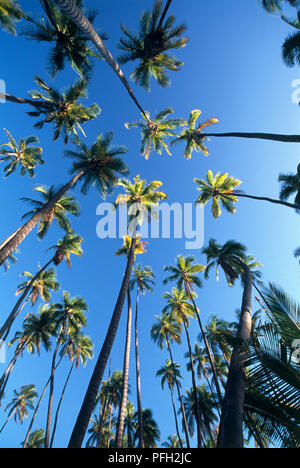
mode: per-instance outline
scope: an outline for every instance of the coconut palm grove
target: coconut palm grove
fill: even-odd
[[[102,0],[0,0],[1,69],[0,78],[0,201],[1,205],[0,254],[1,315],[0,332],[0,448],[96,448],[103,449],[300,448],[300,159],[300,2],[296,0],[259,0],[216,2],[193,0]]]

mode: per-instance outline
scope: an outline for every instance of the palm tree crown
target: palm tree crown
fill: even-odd
[[[183,24],[174,28],[175,16],[169,16],[163,25],[159,20],[162,12],[162,0],[156,1],[152,12],[144,12],[140,21],[140,32],[136,35],[132,33],[125,27],[121,26],[122,31],[126,37],[121,39],[119,47],[124,53],[118,58],[121,64],[131,61],[139,60],[139,64],[130,77],[149,91],[150,89],[150,79],[153,75],[160,85],[164,87],[169,86],[170,82],[165,70],[178,71],[183,64],[183,62],[168,54],[168,50],[184,48],[188,40],[186,37],[180,39],[186,28]]]
[[[30,177],[34,176],[36,168],[38,164],[44,165],[44,161],[42,158],[42,147],[30,146],[39,143],[38,137],[32,136],[25,139],[23,137],[18,144],[9,131],[5,130],[6,133],[9,139],[8,143],[0,145],[1,147],[6,146],[7,148],[0,149],[0,162],[6,162],[7,164],[2,171],[6,178],[17,170],[16,169],[20,166],[20,173],[22,177],[27,173]]]
[[[18,2],[13,0],[0,0],[0,26],[5,30],[16,35],[16,31],[15,27],[14,22],[19,20],[23,17],[23,13],[19,6]]]
[[[300,207],[300,163],[297,168],[297,173],[295,174],[281,174],[280,173],[278,181],[282,183],[282,185],[280,193],[280,200],[285,201],[289,199],[294,193],[295,195],[294,203]],[[300,212],[300,208],[295,211]]]

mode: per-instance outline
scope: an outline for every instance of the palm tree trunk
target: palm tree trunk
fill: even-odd
[[[192,294],[188,285],[188,294],[193,304],[194,309],[197,317],[198,322],[205,346],[207,354],[208,355],[212,371],[215,385],[218,396],[220,403],[222,400],[222,396],[220,388],[216,370],[210,347],[203,327],[199,313]]]
[[[20,347],[18,346],[12,359],[10,363],[5,371],[1,377],[0,382],[0,402],[2,398],[9,378],[14,367],[15,366],[17,361],[22,354],[24,350],[31,340],[27,337],[21,345]]]
[[[244,366],[245,354],[244,347],[246,342],[250,339],[252,324],[251,320],[252,306],[252,281],[250,269],[244,263],[243,265],[245,276],[245,281],[242,306],[238,334],[239,338],[244,342],[239,344],[234,347],[231,359],[225,393],[220,424],[218,443],[218,448],[243,448],[244,445],[243,430],[244,402],[245,398],[245,381],[246,379]]]
[[[185,411],[182,398],[178,381],[174,371],[176,388],[177,388],[178,395],[180,402],[181,409],[183,420],[183,425],[185,433],[187,448],[190,448],[189,435]],[[175,369],[173,357],[168,337],[167,338],[167,346],[172,364],[173,369]]]
[[[200,134],[200,138],[205,137],[232,137],[252,139],[259,139],[275,141],[279,142],[300,143],[300,135],[286,135],[280,134],[262,133],[258,133],[252,132],[254,133],[244,132],[232,132],[230,133],[218,133]]]
[[[192,377],[192,382],[194,398],[195,410],[195,416],[197,428],[197,438],[198,448],[201,448],[202,442],[202,438],[200,420],[200,411],[198,401],[197,387],[196,384],[195,371],[193,361],[191,344],[188,330],[186,322],[186,319],[183,313],[180,310],[182,319],[186,333],[188,345],[190,362]]]
[[[80,178],[84,175],[85,171],[80,171],[72,177],[72,179],[59,190],[47,204],[46,204],[36,213],[17,231],[15,235],[11,237],[8,241],[4,241],[4,246],[0,250],[0,267],[7,258],[19,245],[34,228],[43,218],[54,206],[67,191],[73,187]]]
[[[25,304],[24,303],[21,309],[21,305],[23,301],[26,297],[35,281],[38,280],[42,272],[44,272],[50,265],[53,262],[54,258],[52,258],[32,279],[15,305],[3,326],[2,327],[0,331],[0,340],[5,334],[5,340],[7,337],[9,332],[12,325],[14,321],[17,317]]]
[[[58,419],[58,417],[62,403],[66,389],[73,371],[75,363],[75,361],[74,359],[65,382],[61,395],[56,412],[55,417],[53,430],[50,444],[50,448],[52,448],[53,447],[54,439],[56,431]]]
[[[54,387],[54,380],[56,365],[56,358],[60,345],[60,337],[58,337],[56,347],[53,356],[51,369],[50,382],[50,389],[48,406],[47,417],[46,425],[45,438],[45,443],[44,448],[48,449],[49,447],[50,436],[51,426],[51,420],[53,403]]]
[[[137,289],[136,307],[135,326],[135,343],[136,365],[136,386],[137,394],[138,416],[138,427],[139,447],[141,450],[144,446],[143,425],[143,412],[141,397],[141,391],[140,368],[139,356],[138,339],[138,313],[139,291],[139,286]]]
[[[99,389],[115,338],[118,328],[129,285],[131,273],[135,258],[134,251],[135,251],[137,227],[135,223],[133,232],[130,252],[128,256],[127,264],[124,276],[119,294],[107,333],[93,373],[79,413],[69,442],[68,448],[81,448],[93,410]]]
[[[300,206],[285,201],[277,200],[279,199],[274,199],[267,197],[262,197],[250,195],[242,193],[235,193],[233,190],[232,194],[238,197],[243,197],[245,198],[257,200],[271,202],[269,203],[277,204],[295,209],[296,210],[300,210]]]
[[[24,98],[20,98],[9,94],[0,93],[0,99],[6,101],[19,104],[28,104],[35,107],[42,107],[47,106],[47,103],[44,101],[33,100]]]
[[[128,392],[129,370],[130,357],[131,337],[132,313],[131,296],[129,288],[127,292],[128,308],[127,330],[126,335],[126,341],[124,357],[123,374],[123,384],[121,402],[119,410],[119,414],[116,435],[116,443],[115,441],[116,448],[121,448],[123,439],[124,429],[124,424],[126,412],[126,408]]]
[[[167,0],[166,4],[161,16],[157,29],[158,30],[162,27],[164,20],[171,5],[172,1],[173,0]]]
[[[177,415],[176,410],[174,399],[173,390],[172,385],[169,385],[169,386],[171,397],[172,406],[175,420],[175,423],[177,435],[180,445],[181,450],[183,448],[183,444],[180,435],[180,431],[179,431]]]
[[[92,25],[75,4],[72,0],[54,0],[57,5],[84,33],[93,42],[97,49],[103,57],[108,64],[113,70],[117,75],[125,87],[131,98],[148,122],[149,120],[145,112],[139,103],[132,90],[119,65],[115,60],[109,50],[108,50],[98,34]]]

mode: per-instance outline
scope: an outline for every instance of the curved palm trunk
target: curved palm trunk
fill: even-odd
[[[300,143],[300,135],[286,135],[280,134],[262,133],[252,132],[254,133],[244,132],[232,132],[230,133],[216,133],[202,134],[201,132],[201,137],[232,137],[252,139],[260,139],[281,142]]]
[[[39,279],[40,276],[50,265],[53,262],[54,258],[52,258],[32,279],[18,300],[0,331],[0,339],[2,339],[5,333],[5,339],[6,339],[8,335],[12,325],[14,321],[17,317],[26,303],[21,307],[21,305],[24,300],[30,291],[31,288],[35,281]]]
[[[107,333],[93,373],[79,413],[69,442],[68,448],[81,448],[95,404],[98,392],[116,335],[118,328],[120,319],[129,285],[130,278],[134,261],[134,251],[136,243],[136,225],[135,225],[132,238],[131,247],[124,276],[119,294]]]
[[[56,412],[55,417],[53,430],[51,438],[50,447],[51,449],[53,446],[54,440],[57,426],[59,413],[63,400],[65,393],[67,387],[73,371],[75,363],[75,361],[73,361],[69,372],[64,385],[61,395]]]
[[[176,410],[174,399],[173,390],[172,385],[169,385],[169,386],[171,397],[172,406],[174,415],[176,431],[180,446],[181,450],[183,448],[183,444],[181,439],[180,434],[178,423],[177,415]]]
[[[218,448],[243,448],[244,444],[243,433],[244,402],[245,398],[245,382],[246,378],[245,374],[244,363],[245,358],[244,343],[236,345],[233,351],[230,364],[223,405],[218,440]],[[251,319],[252,307],[252,283],[251,272],[247,266],[243,264],[245,275],[245,281],[241,314],[238,332],[239,337],[243,342],[247,342],[250,338],[252,325]]]
[[[141,390],[140,367],[139,357],[138,338],[138,313],[139,291],[139,287],[137,290],[136,308],[135,325],[135,343],[136,365],[136,386],[137,394],[138,416],[138,427],[139,447],[141,450],[144,446],[144,440],[143,429],[143,413],[141,397]]]
[[[80,178],[84,175],[85,171],[81,171],[74,176],[73,176],[71,180],[60,189],[47,204],[46,204],[36,213],[12,236],[10,236],[9,240],[4,241],[3,246],[0,250],[0,266],[7,258],[21,243],[26,237],[43,218],[54,206],[67,191],[73,187]]]
[[[121,402],[119,410],[118,422],[116,436],[116,448],[121,448],[123,439],[124,429],[124,425],[126,412],[126,408],[128,392],[129,370],[130,357],[131,337],[132,313],[131,296],[129,288],[127,292],[128,308],[127,330],[126,335],[126,341],[124,357],[123,374],[123,384]]]
[[[298,210],[300,210],[300,206],[287,202],[267,197],[263,197],[255,196],[247,194],[241,193],[235,193],[233,190],[233,194],[237,196],[238,197],[242,197],[250,199],[265,201],[275,204],[276,204],[292,208]]]
[[[54,385],[54,381],[56,366],[56,359],[57,355],[60,345],[60,339],[58,338],[56,347],[53,356],[51,369],[50,382],[50,389],[48,406],[47,417],[46,427],[45,438],[45,443],[44,448],[48,449],[49,447],[50,435],[51,427],[52,409],[53,405]]]
[[[185,433],[187,448],[190,448],[189,435],[185,411],[181,394],[179,384],[177,378],[174,371],[175,382],[180,402],[181,409],[183,420],[183,425]],[[175,369],[173,357],[168,337],[167,339],[167,346],[172,364],[173,369]]]
[[[161,16],[157,29],[158,31],[162,26],[168,11],[170,7],[171,6],[172,0],[167,0],[166,4]]]
[[[198,448],[201,448],[202,442],[202,437],[200,419],[200,411],[198,401],[197,389],[196,382],[195,371],[193,361],[191,344],[188,329],[186,324],[186,320],[184,316],[181,311],[180,311],[185,330],[187,338],[189,353],[190,362],[192,377],[192,382],[194,398],[195,408],[195,416],[197,428],[197,438]]]
[[[92,25],[75,4],[72,0],[54,0],[56,4],[84,33],[93,42],[97,49],[122,82],[130,96],[147,121],[150,121],[134,94],[118,63],[115,60],[109,51]]]
[[[0,99],[6,101],[19,104],[28,104],[35,107],[43,107],[47,106],[47,103],[46,102],[42,102],[37,100],[33,100],[24,98],[20,98],[9,94],[0,93]]]
[[[215,366],[214,361],[210,347],[205,333],[199,313],[192,294],[191,293],[189,286],[188,289],[188,295],[192,301],[193,305],[197,318],[200,329],[208,356],[212,371],[215,385],[218,396],[220,403],[222,400],[222,396]]]

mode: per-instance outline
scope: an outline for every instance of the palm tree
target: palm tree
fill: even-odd
[[[123,175],[128,173],[128,168],[121,158],[116,157],[119,150],[123,155],[126,151],[124,147],[114,147],[110,145],[113,137],[112,133],[108,133],[103,137],[98,135],[97,142],[89,148],[75,140],[80,150],[79,152],[71,151],[66,152],[66,155],[71,157],[75,160],[72,167],[72,179],[54,194],[52,199],[47,203],[29,219],[29,221],[16,231],[0,245],[0,266],[12,251],[13,252],[17,247],[39,222],[52,211],[56,204],[79,180],[83,182],[81,190],[84,195],[91,185],[95,186],[103,197],[107,194],[111,193],[118,181],[118,176]]]
[[[18,252],[17,248],[15,252],[10,254],[6,260],[5,260],[3,264],[4,268],[4,272],[6,273],[11,266],[11,265],[15,265],[17,262],[17,257],[13,254],[15,253],[19,253],[19,250]]]
[[[23,424],[24,419],[28,417],[29,413],[29,409],[34,409],[34,401],[37,396],[37,393],[35,389],[35,385],[23,385],[19,391],[14,390],[14,397],[10,403],[6,406],[5,411],[9,409],[8,416],[4,424],[0,430],[0,434],[2,432],[9,421],[13,416],[15,421],[16,422],[20,421],[18,423]]]
[[[299,258],[299,263],[300,261],[300,247],[298,248],[294,251],[294,254],[295,258]]]
[[[125,190],[125,194],[119,195],[116,201],[117,205],[126,205],[130,213],[129,220],[132,230],[132,242],[126,268],[121,287],[110,323],[109,328],[88,387],[84,400],[73,430],[69,444],[69,448],[81,447],[95,403],[104,372],[114,341],[116,335],[130,280],[131,273],[134,261],[134,255],[137,233],[137,225],[143,222],[146,213],[148,218],[151,214],[152,207],[158,206],[159,202],[166,198],[166,194],[157,190],[161,187],[162,183],[158,181],[153,181],[147,184],[146,180],[142,180],[140,176],[136,176],[133,183],[123,178],[118,184]]]
[[[38,429],[30,435],[28,442],[25,448],[32,449],[42,449],[44,445],[45,434],[43,429]],[[22,447],[24,444],[24,442],[22,442]]]
[[[171,281],[176,281],[178,289],[184,288],[186,293],[193,305],[200,329],[210,363],[214,378],[215,385],[220,402],[222,397],[217,376],[215,370],[213,358],[208,341],[207,340],[198,309],[194,300],[194,291],[195,287],[202,287],[202,284],[198,274],[205,270],[205,266],[195,263],[195,258],[191,256],[186,257],[179,255],[176,260],[176,265],[165,267],[164,271],[169,272],[171,275],[164,280],[164,285]]]
[[[54,381],[56,366],[56,359],[60,348],[69,337],[70,335],[80,331],[80,329],[86,325],[86,319],[85,312],[88,310],[87,305],[81,297],[70,298],[69,292],[63,291],[63,303],[58,303],[53,305],[53,311],[57,333],[56,346],[53,354],[50,377],[50,387],[45,438],[45,448],[49,448],[51,424],[51,419],[53,402],[54,386]]]
[[[80,244],[82,243],[83,239],[78,235],[73,232],[66,235],[58,241],[57,245],[51,247],[47,250],[55,249],[55,255],[33,276],[27,272],[23,273],[27,278],[31,279],[18,286],[17,295],[23,291],[23,293],[18,300],[7,319],[0,331],[0,337],[7,336],[12,324],[27,302],[27,300],[23,303],[27,296],[29,301],[31,299],[34,305],[39,294],[43,293],[43,300],[47,301],[51,300],[48,292],[47,294],[47,289],[58,290],[58,284],[52,281],[55,277],[51,278],[53,270],[49,269],[50,273],[45,273],[47,268],[53,263],[56,267],[65,259],[68,266],[71,267],[71,262],[70,258],[71,254],[81,256],[83,252]],[[47,283],[45,289],[44,280],[41,283],[41,277],[45,276]]]
[[[175,131],[176,127],[185,125],[186,121],[182,119],[172,119],[166,120],[168,116],[174,112],[172,108],[167,108],[157,114],[154,120],[151,119],[149,112],[146,112],[146,116],[143,115],[143,122],[128,123],[124,124],[127,129],[134,127],[141,129],[142,144],[140,152],[144,156],[146,160],[149,159],[150,154],[153,150],[162,155],[163,148],[171,156],[168,146],[165,141],[166,137],[176,135]]]
[[[138,313],[139,299],[141,294],[143,295],[147,292],[152,292],[153,290],[152,286],[154,285],[154,274],[150,266],[142,267],[141,265],[137,265],[137,266],[133,268],[132,278],[130,282],[130,289],[132,289],[136,286],[137,290],[136,303],[135,326],[135,343],[136,365],[136,377],[137,393],[138,411],[139,423],[138,427],[139,433],[139,448],[143,448],[143,430],[142,409],[141,390],[140,367],[139,353],[138,336]]]
[[[130,97],[141,112],[145,117],[145,113],[142,107],[133,92],[119,65],[115,60],[110,52],[106,47],[101,38],[92,25],[88,19],[84,15],[74,2],[73,0],[54,0],[56,4],[78,27],[84,34],[87,37],[92,41],[101,55],[116,74],[121,81],[128,93]]]
[[[294,203],[298,206],[300,207],[300,163],[297,168],[297,173],[295,174],[280,174],[279,176],[279,180],[282,184],[281,190],[280,193],[280,199],[281,201],[285,201],[289,199],[293,194],[297,194],[295,196]],[[295,211],[299,212],[300,208]]]
[[[47,19],[42,18],[37,21],[29,17],[25,18],[34,26],[29,26],[24,30],[23,35],[29,40],[35,40],[39,42],[46,42],[53,45],[49,52],[48,68],[53,79],[59,72],[65,68],[65,62],[69,61],[73,69],[83,78],[87,78],[91,74],[92,66],[90,62],[90,57],[98,57],[92,49],[88,45],[89,38],[77,27],[75,23],[50,1],[45,0],[41,2],[47,16]],[[94,10],[87,12],[87,19],[93,24],[98,13]],[[81,9],[83,5],[83,0],[76,0],[76,5]],[[107,38],[102,33],[102,39]]]
[[[86,367],[87,360],[93,358],[93,344],[90,338],[86,336],[81,333],[76,332],[70,335],[68,341],[64,345],[61,350],[61,356],[69,355],[68,356],[71,362],[71,366],[66,378],[65,383],[63,387],[55,415],[53,431],[51,437],[50,448],[54,447],[53,446],[54,440],[57,426],[59,414],[65,393],[71,377],[74,368],[78,369],[80,364]]]
[[[289,35],[287,39],[284,42],[282,48],[282,53],[284,62],[289,66],[300,65],[300,11],[299,9],[297,20],[288,20],[284,15],[282,19],[298,31]]]
[[[132,402],[128,401],[126,407],[125,423],[127,439],[127,448],[134,448],[133,438],[134,430],[134,413],[135,415],[134,407]]]
[[[72,231],[70,223],[66,215],[71,214],[77,217],[80,215],[80,208],[75,198],[71,195],[65,194],[55,204],[50,212],[44,217],[40,221],[37,234],[39,239],[43,239],[47,233],[54,219],[58,223],[59,227],[69,233]],[[54,186],[49,187],[41,186],[37,186],[33,189],[41,196],[42,200],[37,200],[23,197],[22,200],[33,206],[33,209],[23,215],[22,219],[27,217],[31,217],[38,212],[52,200],[55,194]]]
[[[38,138],[34,136],[31,136],[25,139],[23,137],[18,144],[9,131],[5,130],[6,133],[9,139],[8,143],[2,144],[0,146],[4,146],[8,148],[0,149],[0,162],[5,162],[8,164],[3,168],[2,173],[7,177],[16,171],[19,166],[20,168],[20,173],[22,177],[27,173],[32,178],[35,174],[35,170],[38,164],[44,165],[44,161],[42,158],[42,147],[32,146],[34,144],[38,144],[39,142]]]
[[[152,12],[144,12],[141,17],[140,24],[140,32],[136,35],[130,32],[123,24],[121,28],[126,37],[121,39],[119,47],[124,53],[118,57],[119,63],[124,64],[138,59],[139,63],[130,78],[143,87],[150,91],[150,80],[153,75],[157,81],[161,86],[165,87],[169,85],[170,81],[165,70],[178,71],[184,63],[167,52],[173,49],[179,50],[184,47],[189,39],[185,38],[180,38],[186,29],[184,24],[174,27],[175,16],[171,16],[164,21],[167,12],[166,8],[163,13],[163,5],[161,0],[156,1]]]
[[[243,420],[245,389],[245,371],[244,366],[245,356],[244,343],[248,342],[251,336],[252,322],[251,318],[252,310],[252,278],[251,271],[245,260],[246,256],[244,246],[234,241],[229,241],[223,246],[217,244],[215,240],[211,239],[208,247],[204,248],[202,252],[206,255],[208,265],[206,269],[206,276],[207,278],[212,267],[216,267],[217,271],[217,279],[219,265],[223,269],[229,284],[232,285],[241,274],[243,275],[244,287],[243,297],[238,332],[239,339],[235,345],[232,353],[224,399],[219,433],[218,446],[221,448],[231,447],[232,448],[242,448],[244,443],[243,434]]]
[[[160,439],[160,432],[157,424],[154,419],[152,411],[149,409],[143,409],[142,417],[143,419],[143,448],[157,448],[157,443]],[[135,428],[138,429],[138,412],[136,412],[134,416],[134,424]],[[136,429],[134,436],[134,441],[138,440],[139,435]]]
[[[131,339],[132,311],[130,288],[128,288],[127,295],[128,311],[125,349],[124,353],[123,374],[123,385],[121,402],[119,412],[116,435],[116,439],[115,444],[116,448],[121,448],[123,440],[126,411],[128,390],[129,372],[130,357]],[[124,237],[123,245],[116,253],[117,257],[118,256],[126,254],[127,258],[130,252],[131,244],[132,241],[130,236],[128,235]],[[145,243],[141,241],[139,236],[136,241],[135,252],[135,256],[138,254],[143,254],[145,251]]]
[[[189,301],[190,299],[184,290],[180,289],[173,288],[172,293],[168,292],[162,295],[167,300],[167,304],[163,310],[163,312],[169,312],[179,323],[184,325],[188,346],[192,375],[192,383],[194,392],[196,413],[197,431],[197,435],[198,447],[201,447],[200,415],[197,401],[196,382],[194,366],[192,356],[192,351],[190,338],[188,329],[189,323],[189,318],[194,318],[195,314],[193,305]]]
[[[220,121],[216,118],[212,118],[200,124],[196,127],[197,121],[202,112],[201,110],[195,109],[190,112],[190,116],[188,122],[188,128],[185,128],[180,136],[174,139],[171,143],[171,145],[183,141],[186,143],[184,154],[185,158],[191,159],[193,151],[200,152],[205,156],[210,156],[205,142],[210,140],[204,137],[201,139],[197,138],[198,132],[200,132],[206,127],[217,123]]]
[[[200,194],[196,202],[198,204],[204,206],[212,199],[212,212],[215,219],[219,218],[222,212],[221,209],[220,202],[227,212],[234,214],[236,211],[234,204],[238,202],[238,199],[242,197],[250,199],[266,201],[275,204],[286,206],[294,209],[298,211],[300,210],[300,206],[296,204],[292,204],[284,201],[263,197],[254,196],[246,194],[241,191],[236,189],[242,182],[232,176],[229,176],[227,172],[221,175],[219,171],[214,177],[211,170],[209,170],[206,176],[206,180],[195,178],[194,181]]]
[[[155,343],[157,343],[160,349],[162,350],[165,344],[169,353],[170,359],[173,365],[174,363],[173,356],[171,348],[171,343],[175,341],[177,344],[181,344],[181,337],[182,329],[181,324],[177,322],[173,316],[169,313],[164,312],[161,316],[155,316],[158,322],[154,324],[151,330],[151,337]],[[177,390],[178,396],[180,403],[180,410],[182,414],[183,422],[183,427],[185,432],[187,448],[190,448],[189,436],[185,412],[181,393],[180,389],[180,385],[177,379],[176,373],[174,373],[174,379]]]
[[[182,377],[180,373],[180,365],[171,361],[172,360],[167,360],[165,366],[162,367],[157,371],[156,376],[161,378],[161,385],[163,390],[166,382],[167,382],[170,392],[172,405],[175,421],[177,435],[179,442],[180,448],[183,448],[183,443],[180,436],[180,433],[178,424],[176,408],[174,400],[174,393],[175,377],[177,381]]]
[[[23,13],[19,6],[18,2],[11,0],[0,0],[0,26],[5,30],[16,35],[16,31],[15,27],[14,22],[19,20],[23,17]]]
[[[162,444],[162,446],[167,448],[168,449],[179,449],[181,448],[180,441],[178,438],[179,437],[175,434],[171,435],[173,436],[168,436],[168,440]]]

